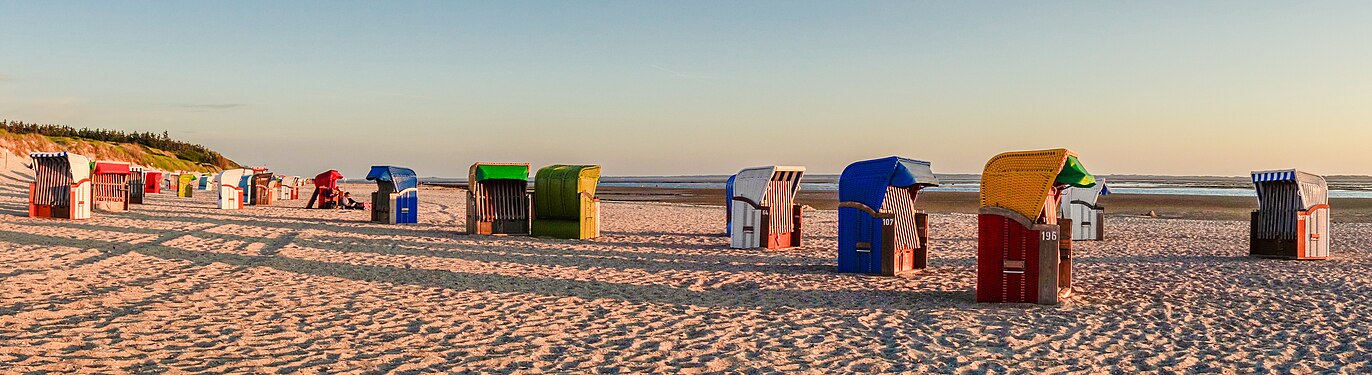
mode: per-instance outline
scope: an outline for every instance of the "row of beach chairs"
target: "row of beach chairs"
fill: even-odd
[[[977,300],[985,302],[1015,302],[1055,304],[1072,294],[1072,241],[1104,239],[1104,211],[1096,198],[1109,192],[1069,149],[1004,152],[988,161],[981,176],[978,221]],[[921,189],[940,186],[929,162],[895,156],[852,163],[839,176],[838,235],[838,272],[895,276],[928,267],[930,218],[915,205]],[[531,193],[528,163],[476,163],[469,168],[467,230],[469,234],[528,235],[587,240],[599,236],[600,201],[595,195],[600,175],[599,165],[552,165],[538,170]],[[1326,259],[1329,255],[1330,206],[1325,178],[1293,169],[1252,172],[1259,204],[1250,222],[1250,255],[1295,259]],[[128,202],[141,202],[144,193],[154,193],[161,173],[140,170],[125,163],[92,162],[83,156],[66,153],[33,153],[35,180],[30,187],[29,216],[76,219],[89,218],[91,207],[112,210],[127,209]],[[726,182],[726,230],[732,248],[784,249],[801,246],[803,212],[795,202],[805,167],[769,166],[744,169]],[[372,221],[396,224],[417,222],[418,181],[413,169],[393,166],[374,166],[366,178],[379,184],[371,199]],[[268,205],[278,195],[296,199],[304,178],[277,178],[262,168],[225,170],[218,175],[220,209],[241,209],[244,204]],[[331,169],[312,179],[316,189],[309,205],[337,202],[341,173]],[[197,180],[177,178],[178,192]]]

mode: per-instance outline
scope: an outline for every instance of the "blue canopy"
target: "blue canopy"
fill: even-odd
[[[397,192],[401,192],[412,188],[417,189],[418,183],[416,174],[413,170],[405,167],[387,166],[373,166],[366,177],[366,180],[377,181],[388,181],[393,183]]]
[[[846,167],[839,178],[839,202],[859,202],[875,210],[880,210],[888,187],[932,186],[939,186],[939,181],[932,171],[929,162],[893,156],[885,158],[856,162]]]

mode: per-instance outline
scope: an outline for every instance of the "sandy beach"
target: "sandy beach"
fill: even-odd
[[[804,248],[788,251],[730,250],[722,234],[722,207],[652,202],[605,202],[603,238],[587,241],[464,235],[464,190],[423,187],[419,225],[397,226],[368,223],[365,211],[306,210],[304,199],[235,211],[213,210],[212,192],[198,191],[193,199],[158,194],[126,213],[97,213],[93,219],[79,222],[25,218],[26,173],[12,169],[0,178],[0,373],[415,373],[476,371],[502,373],[809,373],[906,371],[952,373],[1085,373],[1109,370],[1241,373],[1372,373],[1372,288],[1372,223],[1336,223],[1332,258],[1326,261],[1261,260],[1246,256],[1247,222],[1116,217],[1109,224],[1109,241],[1077,243],[1076,298],[1060,306],[975,304],[975,216],[958,213],[933,214],[931,268],[905,278],[835,274],[835,210],[807,210]],[[356,196],[371,191],[371,185],[348,184]]]

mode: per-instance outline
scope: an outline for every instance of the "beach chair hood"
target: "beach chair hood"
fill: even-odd
[[[1096,206],[1100,196],[1111,194],[1106,183],[1101,180],[1097,180],[1096,186],[1088,187],[1074,187],[1067,190],[1064,195],[1063,203],[1067,204],[1075,202],[1081,202],[1091,206]]]
[[[1064,185],[1072,187],[1092,187],[1096,185],[1095,177],[1089,173],[1079,161],[1075,153],[1066,149],[1010,152],[999,154],[988,161],[982,175],[980,190],[981,207],[1001,207],[1021,214],[1031,221],[1040,216],[1045,199],[1055,186]]]
[[[1329,204],[1327,183],[1324,177],[1317,175],[1292,169],[1282,170],[1256,171],[1251,174],[1256,190],[1258,199],[1260,203],[1265,200],[1272,200],[1293,199],[1297,200],[1296,204],[1303,209],[1309,209],[1314,206]],[[1291,184],[1294,183],[1297,189],[1297,194],[1293,196],[1280,196],[1282,190],[1270,188],[1275,184]]]
[[[744,169],[734,176],[733,197],[743,197],[764,206],[770,205],[767,192],[774,177],[783,177],[788,181],[793,181],[792,188],[793,192],[798,189],[800,180],[806,169],[800,166],[764,166]],[[777,174],[787,174],[790,176],[777,176]]]
[[[130,163],[118,162],[100,161],[95,163],[93,174],[128,174],[132,173],[132,167]]]
[[[40,160],[62,164],[65,164],[65,168],[61,168],[72,181],[77,182],[91,178],[92,164],[91,160],[85,156],[63,152],[53,152],[51,153],[41,152],[30,153],[30,158],[37,162]]]
[[[938,186],[940,182],[932,171],[929,162],[894,156],[890,157],[856,162],[846,167],[839,178],[839,202],[859,202],[875,210],[881,210],[888,187],[894,186],[904,188],[912,186],[929,187]]]
[[[388,181],[393,183],[397,192],[402,192],[412,189],[417,189],[418,185],[417,176],[413,170],[405,167],[385,166],[373,166],[365,180],[374,181]]]
[[[502,179],[527,181],[529,176],[529,165],[522,163],[476,163],[471,166],[469,173],[469,182],[473,183],[490,180],[498,180]]]
[[[594,197],[601,172],[601,167],[597,165],[553,165],[539,169],[535,178],[535,211],[539,218],[560,219],[578,219],[582,213],[580,204],[582,196]]]
[[[313,179],[314,183],[317,187],[325,187],[332,188],[337,180],[342,179],[343,175],[336,170],[332,170],[332,169],[319,174]]]

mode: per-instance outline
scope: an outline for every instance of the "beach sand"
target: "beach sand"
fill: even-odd
[[[777,252],[727,249],[721,207],[649,202],[606,202],[603,206],[603,238],[587,241],[464,235],[464,190],[430,187],[421,188],[420,225],[397,226],[369,223],[366,211],[304,210],[305,199],[234,211],[214,210],[213,192],[198,191],[193,199],[158,194],[128,213],[98,213],[88,222],[25,218],[25,172],[0,172],[0,372],[71,373],[169,372],[352,373],[504,372],[829,373],[910,371],[950,373],[1084,373],[1110,370],[1245,373],[1372,373],[1372,287],[1372,224],[1337,223],[1330,261],[1265,260],[1246,257],[1247,222],[1119,217],[1111,219],[1107,242],[1077,242],[1076,298],[1060,306],[975,304],[975,215],[956,213],[933,214],[930,268],[904,278],[835,274],[836,211],[807,210],[804,248]],[[373,188],[349,183],[356,196]]]

